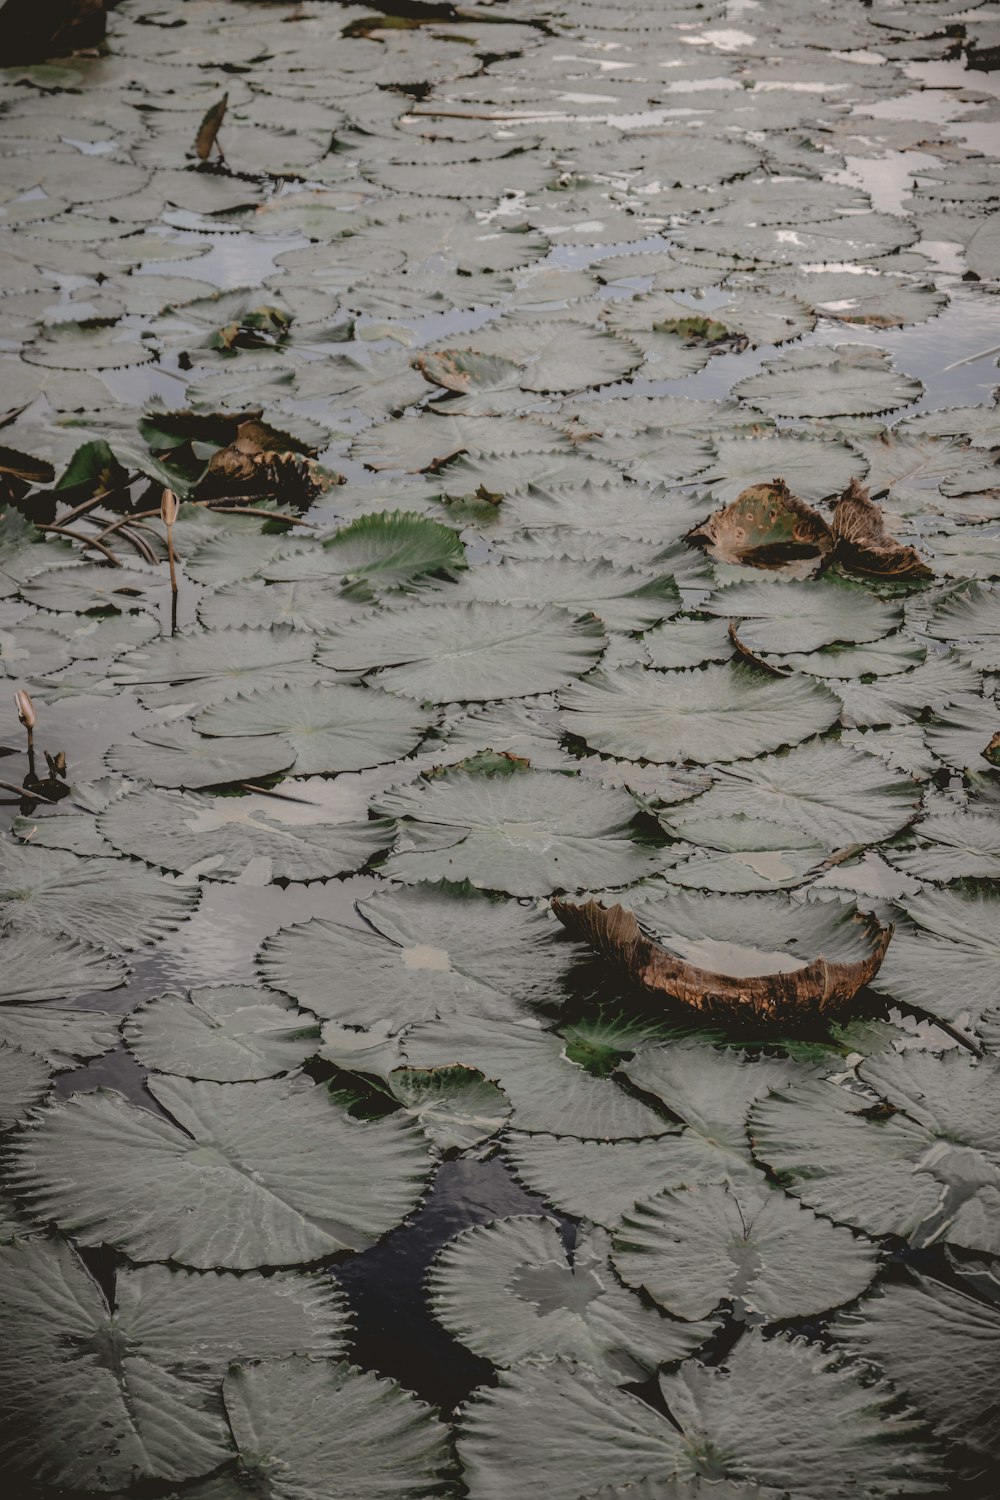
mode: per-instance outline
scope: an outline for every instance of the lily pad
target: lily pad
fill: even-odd
[[[510,901],[476,893],[467,887],[421,885],[410,888],[384,888],[357,907],[366,924],[358,927],[320,917],[282,929],[264,943],[258,962],[265,981],[317,1014],[347,1025],[368,1027],[386,1020],[396,1028],[450,1013],[507,1017],[530,1000],[548,1000],[580,949],[569,942],[553,917]]]
[[[192,871],[217,880],[238,880],[253,863],[261,880],[311,880],[336,878],[361,868],[391,842],[392,830],[386,822],[359,820],[349,808],[339,814],[323,809],[321,817],[303,817],[302,810],[278,800],[249,797],[207,797],[179,790],[139,789],[112,804],[99,820],[100,831],[117,850],[178,873]]]
[[[608,1261],[609,1238],[600,1228],[580,1235],[569,1260],[554,1219],[515,1216],[465,1230],[447,1245],[433,1263],[428,1280],[429,1302],[436,1318],[466,1347],[504,1369],[527,1360],[566,1358],[591,1368],[612,1385],[643,1379],[662,1365],[690,1354],[710,1331],[710,1325],[682,1325],[667,1319],[617,1283]]]
[[[362,1125],[332,1103],[322,1086],[279,1080],[228,1084],[161,1077],[146,1084],[168,1118],[137,1107],[116,1092],[83,1093],[37,1114],[16,1142],[12,1180],[32,1215],[58,1224],[84,1245],[111,1244],[137,1261],[167,1260],[196,1268],[292,1265],[371,1245],[416,1206],[429,1166],[419,1131],[393,1118]]]
[[[190,915],[198,900],[198,890],[175,886],[146,871],[119,860],[79,858],[68,852],[5,844],[0,846],[0,920],[11,923],[19,934],[42,933],[57,938],[98,945],[112,953],[126,952],[164,937]],[[92,975],[99,972],[103,976],[92,988],[114,988],[104,979],[121,973],[117,967],[98,968],[85,953],[73,954],[73,961],[85,960]]]
[[[386,872],[402,880],[468,880],[473,886],[523,896],[548,894],[552,891],[630,884],[657,869],[658,851],[639,835],[637,806],[626,792],[584,783],[555,771],[520,771],[506,777],[451,769],[439,777],[382,795],[372,806],[377,813],[395,818],[399,832],[396,847],[386,864]]]
[[[632,760],[661,764],[686,760],[701,764],[730,761],[798,742],[831,726],[839,716],[835,696],[820,684],[803,677],[772,679],[741,666],[710,665],[691,671],[659,672],[637,666],[623,667],[611,674],[599,673],[559,694],[565,728],[596,750]]]
[[[924,391],[921,381],[893,370],[884,350],[859,344],[843,344],[830,347],[815,346],[787,350],[776,360],[765,361],[763,370],[742,380],[733,390],[733,395],[756,409],[777,417],[826,417],[887,412],[915,401]]]
[[[377,672],[376,684],[404,696],[439,703],[531,695],[552,690],[593,667],[606,644],[600,623],[592,618],[576,618],[568,611],[547,605],[526,606],[483,602],[460,604],[434,603],[370,614],[331,634],[319,652],[320,664],[339,670]]]
[[[0,1297],[9,1334],[6,1379],[10,1387],[3,1444],[12,1473],[29,1484],[104,1490],[147,1479],[178,1482],[225,1462],[232,1452],[232,1440],[217,1394],[231,1359],[273,1357],[295,1352],[315,1357],[341,1355],[349,1329],[344,1300],[326,1278],[201,1275],[157,1266],[120,1269],[107,1295],[72,1248],[62,1240],[20,1240],[0,1250]],[[120,1352],[112,1365],[100,1352],[109,1347]]]
[[[785,1187],[817,1211],[875,1235],[895,1235],[921,1247],[943,1240],[996,1255],[1000,1239],[1000,1145],[992,1102],[1000,1075],[1000,1059],[988,1057],[978,1061],[956,1051],[943,1056],[911,1050],[905,1054],[889,1053],[866,1061],[858,1071],[874,1096],[850,1092],[832,1083],[818,1082],[778,1091],[753,1107],[750,1129],[755,1152]]]
[[[729,584],[715,592],[700,606],[705,612],[738,621],[738,637],[752,652],[807,652],[837,643],[875,641],[902,625],[902,610],[856,586],[838,581],[794,581],[770,582],[756,580]]]
[[[342,685],[321,685],[308,688],[304,686],[274,686],[206,708],[195,718],[195,726],[202,736],[221,736],[223,762],[235,747],[237,763],[243,764],[235,739],[262,749],[265,736],[277,736],[277,748],[271,751],[272,762],[283,759],[283,747],[290,747],[295,757],[290,766],[296,775],[339,773],[387,763],[411,754],[429,728],[426,714],[412,705],[377,689]],[[201,741],[211,752],[212,739]],[[147,770],[143,773],[151,780],[157,779]],[[247,773],[249,780],[260,773]]]
[[[144,1066],[154,1071],[223,1082],[254,1080],[296,1070],[318,1047],[318,1028],[276,993],[248,986],[224,986],[192,990],[187,997],[171,992],[144,1002],[127,1017],[123,1029],[130,1050]]]
[[[625,1283],[644,1291],[672,1315],[688,1319],[705,1318],[724,1299],[731,1302],[738,1318],[751,1322],[806,1316],[854,1299],[866,1289],[879,1268],[873,1248],[848,1230],[831,1224],[767,1185],[722,1183],[665,1192],[640,1202],[624,1216],[615,1233],[612,1261]]]
[[[129,740],[110,747],[106,754],[106,762],[112,771],[122,776],[150,781],[156,786],[176,788],[203,788],[262,778],[287,770],[296,764],[295,748],[288,742],[272,735],[244,736],[222,739],[213,738],[197,733],[189,723],[182,721],[135,731]]]

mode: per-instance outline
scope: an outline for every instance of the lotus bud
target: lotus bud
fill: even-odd
[[[167,488],[163,492],[161,503],[161,519],[168,528],[172,527],[176,521],[179,511],[179,503],[175,494],[171,489]]]
[[[27,692],[19,689],[15,694],[15,702],[19,721],[29,732],[33,730],[37,722],[36,715],[32,701]]]

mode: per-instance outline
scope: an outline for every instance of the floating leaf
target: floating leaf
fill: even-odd
[[[1000,589],[985,587],[976,583],[961,586],[947,595],[936,608],[928,626],[929,633],[939,640],[955,641],[958,654],[978,670],[1000,671]]]
[[[629,884],[656,870],[659,853],[640,836],[637,807],[627,792],[587,784],[557,772],[527,770],[503,777],[452,769],[434,779],[382,795],[372,807],[379,813],[396,819],[399,832],[396,848],[386,865],[386,873],[405,880],[468,880],[475,887],[518,895],[546,895],[553,891]]]
[[[759,1180],[760,1175],[751,1158],[745,1123],[752,1103],[777,1088],[810,1078],[812,1069],[789,1058],[762,1057],[753,1061],[738,1052],[719,1050],[692,1040],[644,1050],[636,1059],[623,1065],[624,1073],[642,1094],[658,1099],[685,1127],[678,1142],[665,1143],[686,1164],[684,1174],[674,1179],[675,1185],[730,1180],[741,1182]]]
[[[361,579],[381,588],[402,587],[418,579],[460,571],[466,567],[465,550],[455,530],[412,511],[395,510],[366,514],[324,540],[321,549],[297,553],[269,565],[263,576],[273,580],[335,579],[340,578]]]
[[[241,1464],[220,1498],[243,1494],[249,1484],[278,1497],[317,1497],[329,1491],[332,1475],[345,1491],[360,1500],[426,1500],[431,1495],[446,1494],[454,1462],[446,1430],[432,1409],[394,1381],[348,1365],[297,1357],[234,1367],[226,1377],[223,1389],[226,1412]]]
[[[887,1053],[861,1064],[860,1078],[876,1093],[876,1100],[823,1081],[780,1090],[753,1108],[750,1129],[756,1155],[776,1173],[780,1182],[818,1212],[876,1235],[898,1235],[919,1246],[943,1240],[996,1254],[1000,1245],[1000,1148],[994,1103],[1000,1072],[1000,1059],[989,1057],[978,1061],[956,1051],[943,1056],[911,1050],[905,1054]]]
[[[632,569],[623,569],[606,562],[581,562],[566,557],[549,560],[509,559],[489,567],[479,567],[469,571],[451,595],[455,599],[505,602],[529,606],[540,601],[558,605],[576,614],[594,613],[609,630],[632,632],[644,630],[675,613],[681,606],[680,594],[672,576],[665,574],[657,577]]]
[[[837,702],[827,688],[805,677],[774,679],[742,666],[712,665],[689,671],[660,672],[629,665],[610,674],[594,673],[583,683],[564,689],[560,696],[566,730],[600,752],[660,764],[686,760],[701,764],[734,760],[798,742],[831,726],[838,716]]]
[[[838,501],[834,509],[831,525],[837,543],[836,556],[848,569],[877,576],[915,580],[926,580],[932,576],[932,570],[913,547],[901,543],[886,531],[881,509],[870,498],[869,493],[856,479],[852,479],[848,488]]]
[[[185,721],[135,731],[129,740],[109,747],[105,759],[111,770],[122,776],[147,780],[157,786],[199,788],[225,785],[240,781],[264,778],[296,765],[295,749],[289,742],[272,735],[246,736],[218,739],[199,734]]]
[[[393,1118],[362,1125],[338,1109],[321,1086],[279,1080],[228,1084],[161,1077],[146,1084],[169,1118],[154,1115],[113,1092],[79,1094],[36,1115],[14,1145],[13,1181],[33,1216],[55,1222],[84,1245],[111,1244],[137,1261],[167,1259],[195,1268],[292,1265],[371,1245],[417,1204],[429,1165],[418,1130]]]
[[[441,1068],[421,1069],[396,1068],[387,1075],[389,1087],[405,1113],[418,1122],[434,1146],[443,1151],[463,1151],[492,1137],[505,1125],[511,1109],[501,1090],[475,1070],[455,1065]]]
[[[139,1479],[183,1480],[215,1467],[231,1456],[232,1441],[217,1392],[232,1359],[271,1357],[292,1353],[337,1356],[344,1351],[348,1326],[344,1300],[327,1278],[200,1275],[156,1266],[120,1269],[107,1295],[72,1248],[60,1240],[18,1240],[0,1250],[0,1299],[9,1336],[5,1375],[9,1396],[2,1445],[10,1471],[28,1484],[98,1490],[128,1486]]]
[[[602,1140],[631,1139],[664,1134],[670,1128],[651,1108],[631,1096],[611,1077],[590,1074],[572,1055],[575,1041],[585,1050],[594,1037],[566,1028],[566,1036],[543,1030],[535,1023],[454,1017],[422,1025],[407,1034],[402,1045],[408,1062],[412,1067],[438,1067],[458,1064],[475,1069],[499,1084],[513,1105],[516,1120],[523,1129]],[[619,1063],[649,1039],[651,1029],[620,1022],[608,1024],[601,1032],[600,1045],[603,1053]]]
[[[12,923],[20,933],[35,932],[97,944],[114,953],[126,952],[166,936],[190,914],[199,899],[197,889],[178,887],[120,860],[82,859],[66,852],[0,843],[0,920]],[[119,969],[98,969],[87,960],[90,969],[109,977]],[[90,988],[114,988],[103,978]]]
[[[42,1057],[56,1069],[70,1069],[84,1059],[96,1057],[115,1045],[119,1038],[117,1019],[103,1012],[68,1008],[52,1005],[42,1006],[4,1004],[0,1009],[0,1043]]]
[[[127,1016],[123,1029],[130,1050],[144,1066],[154,1071],[223,1082],[261,1079],[296,1070],[318,1048],[318,1029],[276,993],[246,985],[193,989],[187,997],[171,992],[146,1001]]]
[[[875,1500],[924,1493],[940,1480],[939,1462],[921,1441],[921,1427],[907,1414],[894,1414],[888,1388],[863,1384],[851,1369],[801,1340],[765,1339],[745,1334],[720,1369],[686,1361],[677,1374],[660,1376],[661,1391],[677,1426],[649,1404],[607,1385],[589,1372],[561,1360],[546,1366],[523,1365],[500,1375],[498,1388],[480,1390],[462,1412],[458,1447],[471,1500],[499,1500],[513,1491],[529,1493],[533,1476],[546,1469],[550,1500],[570,1500],[600,1492],[602,1485],[622,1485],[626,1496],[636,1484],[672,1478],[709,1481],[704,1495],[715,1494],[717,1481],[761,1481],[767,1494],[794,1494],[798,1500],[827,1500],[831,1472]]]
[[[218,880],[237,880],[254,861],[266,880],[305,880],[328,879],[358,870],[391,842],[391,828],[386,822],[356,819],[348,808],[338,816],[323,809],[323,815],[306,821],[279,799],[268,800],[262,808],[258,797],[207,797],[178,790],[138,789],[111,805],[99,821],[101,832],[117,850],[161,867],[184,873],[197,867],[198,873]]]
[[[865,1290],[879,1269],[873,1248],[844,1229],[833,1225],[767,1185],[727,1183],[664,1192],[640,1202],[626,1212],[615,1233],[612,1261],[625,1283],[646,1292],[672,1315],[688,1319],[705,1318],[725,1299],[732,1303],[737,1317],[752,1322],[807,1316],[853,1299]]]
[[[832,580],[811,582],[750,580],[732,583],[716,591],[700,607],[706,612],[738,621],[739,639],[753,652],[807,652],[838,643],[878,640],[902,624],[902,608],[881,600],[857,586]]]
[[[108,676],[120,686],[135,686],[150,706],[189,705],[203,707],[236,694],[272,684],[315,683],[317,675],[312,661],[315,645],[313,638],[284,625],[265,630],[253,629],[191,630],[157,640],[122,656],[111,668]]]
[[[887,1285],[852,1312],[840,1316],[834,1326],[837,1343],[849,1353],[871,1361],[914,1400],[932,1421],[935,1435],[951,1443],[959,1443],[976,1459],[975,1467],[995,1465],[999,1459],[996,1356],[1000,1341],[1000,1290],[994,1266],[982,1262],[958,1261],[948,1252],[948,1268],[954,1281],[950,1283],[912,1269],[908,1280]]]
[[[795,513],[805,501],[797,524],[804,534],[797,541],[806,545],[813,529],[818,550],[829,550],[825,524],[817,512],[808,513],[807,507],[842,491],[854,476],[864,471],[864,461],[845,444],[783,431],[754,437],[713,437],[714,462],[698,475],[699,486],[708,486],[716,500],[728,508],[742,499],[744,514],[759,524],[772,509],[778,512],[776,520],[790,527],[789,545],[795,545]],[[769,485],[760,483],[760,474],[781,475],[783,480]],[[708,519],[718,527],[723,511]],[[759,503],[750,505],[749,496],[760,497]],[[732,523],[726,523],[727,535]]]
[[[555,899],[552,908],[574,937],[582,938],[623,971],[630,982],[650,992],[678,1000],[712,1022],[719,1020],[787,1030],[818,1025],[847,1005],[862,986],[869,983],[880,966],[894,929],[829,903],[780,907],[776,898],[714,898],[697,898],[668,897],[659,907],[640,907],[638,915],[617,905],[609,909],[592,900],[581,906]]]
[[[243,741],[259,748],[264,742],[257,736],[280,736],[277,750],[271,752],[272,760],[282,760],[282,746],[290,746],[295,756],[291,769],[297,775],[342,773],[387,763],[411,754],[429,728],[426,714],[414,706],[375,689],[345,685],[268,687],[204,709],[194,721],[201,735],[224,736],[222,758],[225,762],[236,737],[254,737]],[[142,773],[155,782],[157,778],[147,770]],[[212,741],[203,742],[211,752]],[[246,773],[250,780],[259,772]]]
[[[885,412],[911,403],[923,393],[921,381],[894,371],[884,350],[859,344],[843,344],[830,347],[814,346],[785,350],[779,359],[766,361],[762,370],[742,380],[733,390],[734,397],[769,415],[783,417],[824,417]]]
[[[653,1191],[690,1181],[703,1181],[714,1177],[704,1152],[691,1144],[677,1128],[652,1140],[606,1142],[509,1131],[503,1145],[504,1155],[521,1182],[562,1212],[612,1229],[635,1202]],[[720,1160],[715,1174],[720,1180],[727,1175],[727,1164]],[[744,1176],[753,1175],[748,1156]]]
[[[432,1264],[427,1291],[434,1316],[465,1346],[503,1369],[527,1360],[565,1358],[591,1368],[612,1385],[643,1379],[662,1365],[690,1354],[710,1331],[709,1325],[682,1326],[663,1317],[618,1284],[608,1262],[608,1237],[600,1228],[579,1235],[570,1261],[554,1220],[537,1217],[513,1217],[466,1229],[448,1244]]]
[[[7,1131],[17,1124],[47,1093],[51,1080],[50,1069],[37,1053],[23,1051],[5,1041],[0,1041],[0,1131]]]
[[[357,907],[368,926],[351,926],[319,917],[284,929],[266,940],[258,961],[264,980],[318,1015],[350,1025],[371,1026],[387,1019],[395,1028],[447,1014],[509,1016],[528,1000],[548,1000],[579,949],[570,943],[551,916],[510,901],[475,893],[470,888],[424,885],[406,889],[382,889]]]
[[[920,801],[919,787],[913,779],[890,771],[879,759],[830,741],[804,745],[783,753],[724,767],[717,782],[695,801],[670,809],[670,829],[683,838],[686,818],[744,815],[797,828],[832,851],[854,844],[869,844],[885,838],[905,827],[916,815]]]
[[[7,916],[16,923],[3,932],[4,974],[3,1004],[18,1004],[60,1000],[90,992],[112,990],[127,982],[128,970],[121,960],[84,941],[28,925],[17,924],[18,906],[8,908]]]
[[[929,813],[913,830],[917,842],[910,847],[886,849],[886,857],[896,867],[922,880],[945,881],[960,879],[1000,879],[1000,825],[995,815],[969,808]]]
[[[590,670],[600,655],[606,641],[598,620],[574,618],[569,612],[548,605],[525,607],[500,603],[428,604],[367,615],[331,634],[318,655],[321,664],[339,670],[378,671],[377,684],[408,697],[435,702],[474,701],[547,692]]]
[[[791,493],[783,480],[775,479],[771,484],[757,483],[746,489],[722,509],[713,513],[687,533],[685,540],[706,550],[719,561],[765,568],[777,568],[805,563],[814,570],[833,549],[833,538],[829,527],[820,515]]]

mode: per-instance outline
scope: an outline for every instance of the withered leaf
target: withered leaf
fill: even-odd
[[[554,898],[551,909],[572,935],[588,943],[607,959],[623,968],[632,982],[653,993],[674,998],[709,1019],[789,1031],[827,1021],[845,1008],[861,987],[869,983],[878,972],[894,930],[892,925],[882,926],[876,919],[857,914],[854,919],[864,927],[870,950],[865,958],[855,962],[830,961],[820,955],[804,966],[791,971],[741,977],[704,969],[685,961],[643,933],[635,914],[618,905],[608,908],[592,900],[579,905]]]
[[[207,161],[214,145],[220,160],[224,160],[222,151],[217,142],[217,135],[226,112],[228,101],[228,93],[224,93],[220,100],[209,109],[204,116],[196,136],[194,150],[199,160]]]
[[[993,735],[989,743],[982,752],[984,759],[992,766],[1000,768],[1000,730]]]
[[[819,514],[790,492],[781,477],[770,482],[749,486],[729,505],[708,516],[686,535],[687,542],[703,549],[719,561],[774,569],[805,560],[819,566],[833,549],[834,539],[829,526]]]
[[[836,504],[832,519],[836,559],[850,570],[880,576],[917,580],[932,578],[932,570],[913,547],[900,542],[886,531],[880,506],[871,500],[868,490],[854,477]]]
[[[252,419],[238,423],[235,435],[227,446],[214,453],[198,491],[200,498],[220,498],[231,495],[268,496],[305,504],[336,481],[312,460],[280,443],[283,437],[260,420]]]

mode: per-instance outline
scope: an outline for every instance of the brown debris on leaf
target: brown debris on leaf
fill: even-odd
[[[789,1032],[830,1020],[847,1006],[859,989],[871,981],[880,968],[894,930],[858,913],[856,920],[865,925],[872,945],[868,957],[856,962],[831,962],[820,956],[797,970],[747,977],[718,973],[689,964],[643,933],[634,914],[617,905],[607,908],[592,900],[580,905],[554,898],[551,908],[570,933],[625,970],[631,981],[651,993],[674,998],[709,1021],[733,1022]]]
[[[792,493],[782,479],[776,478],[770,482],[747,487],[732,503],[708,516],[685,536],[686,541],[705,550],[718,561],[771,569],[783,568],[792,572],[791,565],[805,563],[810,569],[820,566],[833,550],[834,538],[829,526],[821,516]]]
[[[983,757],[993,768],[1000,768],[1000,730],[991,739],[989,743],[982,752]]]
[[[836,503],[832,519],[832,531],[836,541],[835,558],[847,569],[876,576],[913,580],[930,579],[933,575],[932,570],[913,547],[900,542],[886,531],[880,506],[871,500],[868,490],[856,479],[852,479],[848,488]]]

